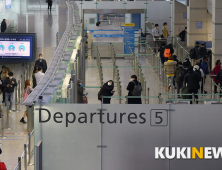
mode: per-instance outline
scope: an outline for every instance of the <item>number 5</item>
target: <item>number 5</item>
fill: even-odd
[[[156,112],[156,118],[159,118],[161,120],[158,122],[154,122],[157,124],[161,124],[163,120],[161,116],[158,116],[158,114],[162,114],[162,112]]]

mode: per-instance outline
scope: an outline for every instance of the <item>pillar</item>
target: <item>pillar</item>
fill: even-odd
[[[207,8],[207,0],[189,0],[189,5],[187,8],[187,28],[188,26],[187,33],[187,46],[193,46],[195,45],[195,41],[207,41],[208,39],[208,32],[207,23],[208,19]]]
[[[173,23],[173,31],[174,29],[173,35],[174,37],[178,36],[180,32],[184,30],[187,25],[187,6],[181,3],[176,1],[177,0],[174,0],[173,3],[174,3],[173,8],[174,6]]]
[[[213,68],[215,65],[215,61],[219,59],[222,60],[222,27],[222,1],[220,0],[213,0],[212,7],[213,8],[212,11],[212,51],[213,55],[212,58],[212,62]]]

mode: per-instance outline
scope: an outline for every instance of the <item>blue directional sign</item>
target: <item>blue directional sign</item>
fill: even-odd
[[[131,48],[134,54],[135,47],[134,43],[135,39],[135,24],[133,23],[125,23],[124,26],[124,44],[125,42],[124,47],[124,54],[127,54],[127,44],[125,43],[128,43],[128,46],[131,47]]]

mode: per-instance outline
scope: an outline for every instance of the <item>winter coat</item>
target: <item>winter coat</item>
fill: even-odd
[[[132,92],[133,92],[135,84],[137,85],[140,84],[141,86],[141,83],[136,80],[135,79],[133,83],[132,81],[130,82],[129,83],[127,87],[128,92],[129,90],[128,95],[129,96],[133,96]],[[128,98],[128,104],[142,104],[141,98]]]
[[[191,90],[195,91],[199,89],[200,87],[198,79],[199,79],[198,75],[192,70],[191,71],[187,71],[189,72],[185,75],[184,82],[186,86],[187,83],[187,87],[188,91]]]
[[[168,77],[170,76],[174,76],[174,72],[176,68],[177,62],[173,60],[168,60],[168,61],[164,63],[165,69],[166,69],[166,73]]]
[[[163,63],[164,65],[164,63],[167,59],[164,57],[165,45],[162,45],[166,43],[163,43],[159,50],[160,53],[159,53],[162,65]]]
[[[178,77],[181,71],[182,71],[183,76],[185,76],[184,71],[185,71],[183,67],[184,66],[179,65],[178,68],[177,66],[174,73],[175,79],[174,78],[175,82],[182,83],[183,81],[184,80],[180,80]]]
[[[79,83],[77,86],[77,103],[83,103],[83,87],[79,86],[81,85]]]
[[[9,77],[6,77],[6,78],[3,83],[3,85],[5,88],[5,92],[9,93],[13,93],[14,91],[14,87],[17,86],[17,83],[15,78],[12,78],[10,81]],[[12,84],[12,80],[14,83],[15,84]],[[10,85],[8,88],[7,85]]]
[[[207,49],[204,47],[200,47],[199,50],[199,59],[202,58],[207,55]]]
[[[209,73],[208,66],[207,62],[203,61],[201,64],[201,68],[203,69],[204,75],[208,75]]]
[[[179,36],[181,39],[181,41],[185,41],[186,33],[186,31],[184,29],[179,35]]]
[[[114,88],[114,82],[111,80],[110,80],[104,84],[102,88],[102,96],[113,96],[113,93],[112,92]],[[110,104],[111,98],[103,98],[103,103],[106,104]],[[112,85],[110,87],[108,84],[109,81],[112,81]]]
[[[7,25],[5,21],[4,23],[2,20],[1,25],[1,32],[5,32],[6,28],[7,30]]]
[[[221,85],[222,83],[222,70],[220,70],[216,77],[216,81],[217,79],[220,83]]]
[[[221,67],[218,63],[212,71],[214,75],[217,75],[220,71],[221,69]],[[214,76],[213,79],[214,82],[216,83],[220,83],[220,81],[218,80],[216,80],[216,76]]]

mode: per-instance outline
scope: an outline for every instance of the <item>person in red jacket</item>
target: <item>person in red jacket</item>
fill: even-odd
[[[218,60],[216,61],[216,65],[212,71],[213,75],[217,75],[220,71],[221,69],[221,62],[222,61]],[[216,80],[216,76],[214,76],[213,79],[213,80],[216,84],[214,86],[214,92],[216,95],[217,91],[217,85],[221,82],[218,80]]]

